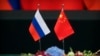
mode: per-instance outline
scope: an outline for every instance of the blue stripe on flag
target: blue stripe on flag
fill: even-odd
[[[37,21],[36,20],[35,16],[32,21],[32,23],[34,26],[36,30],[40,36],[41,37],[43,37],[45,35],[42,30]]]
[[[9,2],[10,4],[13,9],[13,10],[17,10],[20,9],[20,0],[9,0]]]

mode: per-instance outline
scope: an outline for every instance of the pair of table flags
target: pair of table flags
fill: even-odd
[[[43,19],[43,18],[40,13],[38,8],[35,14],[29,27],[29,31],[34,40],[36,41],[42,38],[47,35],[47,34],[52,33]],[[75,32],[74,31],[71,25],[70,24],[70,23],[64,12],[64,10],[62,9],[60,14],[54,27],[54,31],[59,40],[62,40],[71,35]]]

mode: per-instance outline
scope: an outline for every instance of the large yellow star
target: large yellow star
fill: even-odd
[[[60,14],[59,18],[62,18],[63,16],[64,15]]]
[[[63,14],[60,14],[59,19],[60,17],[60,22],[63,23],[64,23],[66,19]]]

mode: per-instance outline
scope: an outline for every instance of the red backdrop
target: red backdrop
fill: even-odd
[[[62,6],[63,3],[64,5],[64,9],[67,10],[83,10],[83,0],[21,0],[21,3],[22,9],[27,10],[36,10],[37,8],[37,4],[40,4],[40,10],[61,10]]]
[[[0,10],[36,10],[38,6],[39,3],[40,5],[40,10],[61,10],[62,6],[63,3],[64,5],[64,9],[67,10],[85,10],[83,9],[90,10],[100,10],[100,0],[0,0]]]

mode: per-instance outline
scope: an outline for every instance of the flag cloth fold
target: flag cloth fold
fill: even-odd
[[[69,22],[68,19],[64,13],[64,10],[62,9],[60,14],[54,27],[54,31],[57,36],[59,40],[64,40],[62,39],[66,38],[74,33],[74,31]]]
[[[41,38],[50,33],[50,31],[45,22],[43,19],[43,18],[40,13],[38,8],[33,19],[32,20],[32,21],[29,27],[29,31],[35,41],[39,40]]]

